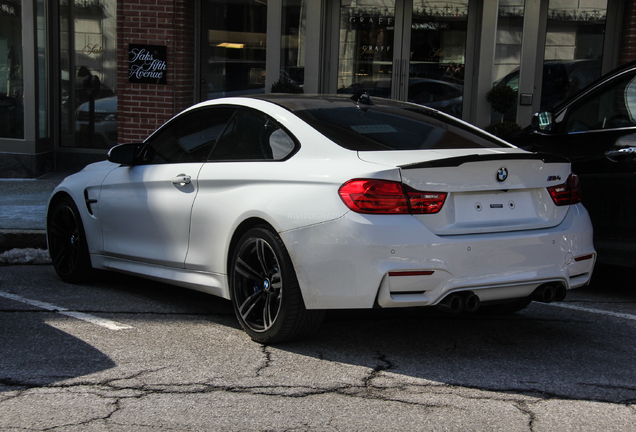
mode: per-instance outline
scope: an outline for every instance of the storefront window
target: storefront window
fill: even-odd
[[[306,15],[306,0],[283,0],[283,6],[281,36],[281,68],[279,82],[274,84],[272,92],[297,93],[303,92],[304,81],[305,55]]]
[[[346,94],[365,93],[377,97],[401,99],[423,105],[430,106],[458,117],[462,115],[464,73],[469,0],[413,0],[411,27],[407,25],[402,29],[395,23],[409,20],[404,16],[396,16],[396,2],[388,0],[342,0],[341,13],[338,81],[338,92]]]
[[[395,21],[395,2],[379,0],[342,0],[341,7],[338,83],[338,92],[348,94],[359,92],[365,92],[373,96],[391,98],[391,82],[393,66],[393,52]]]
[[[24,111],[23,107],[24,93],[22,52],[22,17],[21,2],[17,0],[0,0],[0,138],[9,138],[24,139]]]
[[[518,93],[520,72],[524,19],[525,0],[501,0],[499,4],[496,37],[496,41],[495,58],[493,70],[494,86],[500,86],[507,85]],[[505,120],[511,121],[515,121],[517,109],[515,100],[512,107],[504,114]],[[493,110],[491,114],[491,119],[492,123],[500,122],[502,114]]]
[[[591,0],[584,2],[576,0],[551,0],[549,6],[545,49],[541,104],[541,111],[550,110],[561,102],[589,84],[600,76],[607,11],[607,0]]]
[[[201,33],[201,91],[200,98],[204,100],[227,96],[234,96],[250,94],[265,93],[265,86],[267,23],[267,2],[239,2],[223,0],[201,0]]]
[[[410,37],[410,59],[408,93],[408,101],[432,107],[460,118],[462,112],[468,14],[468,0],[439,1],[414,0]]]
[[[62,127],[62,138],[61,145],[65,147],[75,147],[108,149],[117,143],[117,117],[116,74],[117,70],[116,33],[116,0],[62,0],[60,6],[61,71]]]
[[[46,6],[43,0],[37,0],[37,35],[38,87],[38,108],[39,112],[38,137],[43,138],[49,137],[50,133],[49,126],[49,100],[48,96],[49,92],[48,54],[47,43],[48,39],[47,34],[47,15]]]

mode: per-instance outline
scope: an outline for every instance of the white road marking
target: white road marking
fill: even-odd
[[[104,327],[110,330],[121,330],[134,328],[130,326],[80,312],[70,310],[48,303],[29,299],[13,294],[0,291],[0,297],[4,297],[13,300],[24,303],[54,312],[55,312],[91,323],[100,326]]]
[[[631,320],[636,320],[636,315],[623,313],[619,313],[605,310],[584,307],[572,305],[567,303],[544,303],[536,302],[539,304],[569,309],[586,312],[600,314],[614,317],[619,318]]]

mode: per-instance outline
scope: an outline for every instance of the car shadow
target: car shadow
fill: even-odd
[[[274,346],[294,353],[330,361],[364,366],[387,375],[403,375],[420,380],[417,385],[433,385],[454,386],[548,398],[552,397],[620,403],[636,400],[636,372],[632,366],[636,353],[632,330],[622,322],[577,311],[573,313],[551,305],[533,303],[527,310],[505,317],[485,316],[450,316],[434,309],[420,309],[381,311],[334,311],[329,313],[319,333],[311,340]]]
[[[106,355],[86,342],[52,326],[47,321],[53,313],[4,298],[0,298],[0,307],[3,317],[0,338],[1,342],[0,357],[0,392],[14,390],[18,388],[30,388],[46,386],[58,381],[91,374],[113,368],[117,365]]]
[[[472,314],[451,315],[432,308],[415,308],[380,310],[334,310],[327,312],[324,323],[315,335],[306,340],[275,345],[269,349],[280,350],[325,361],[364,367],[390,375],[401,375],[421,380],[422,385],[454,386],[548,398],[552,397],[620,403],[636,400],[636,370],[631,366],[636,355],[632,327],[620,319],[561,308],[554,304],[535,303],[519,313],[503,316]],[[119,274],[107,273],[99,284],[105,295],[112,298],[110,290],[125,290],[130,311],[130,295],[139,303],[152,302],[156,313],[174,312],[205,316],[209,321],[235,329],[240,329],[229,301],[201,293]],[[599,275],[597,284],[581,290],[599,291],[602,280],[607,285],[607,280]],[[571,292],[565,302],[574,305],[582,305]],[[623,292],[625,302],[632,303],[636,297]]]
[[[526,310],[507,316],[490,316],[474,314],[449,315],[432,308],[415,308],[380,310],[329,310],[322,326],[315,335],[305,340],[263,347],[274,359],[278,350],[298,356],[369,369],[370,387],[378,376],[406,385],[468,388],[542,398],[558,398],[632,404],[636,397],[636,368],[632,368],[636,354],[636,343],[633,336],[634,322],[621,317],[563,308],[555,304],[532,303]],[[69,286],[64,306],[72,310],[85,310],[98,304],[100,315],[117,314],[142,320],[158,315],[179,321],[184,316],[196,316],[232,330],[240,329],[229,301],[202,293],[125,275],[100,272],[95,281],[80,288]],[[0,351],[0,385],[38,385],[104,370],[115,366],[108,357],[81,341],[48,325],[35,311],[30,318],[9,323],[3,338],[9,342]],[[585,296],[576,297],[576,290],[566,300],[565,305],[594,308],[604,306],[595,300],[591,306]],[[27,334],[33,335],[32,340],[15,340],[8,336],[19,330],[24,335],[23,326],[29,326]],[[635,294],[623,293],[627,313],[632,314]],[[246,333],[234,332],[235,337],[243,337],[249,345],[249,338]],[[600,291],[600,285],[582,289]],[[55,278],[51,267],[46,277]]]

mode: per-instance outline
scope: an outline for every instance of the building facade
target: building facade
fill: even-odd
[[[332,94],[361,92],[428,105],[482,127],[504,119],[526,126],[534,112],[547,110],[613,68],[636,58],[636,12],[633,0],[157,0],[0,0],[0,178],[34,178],[51,171],[74,171],[93,161],[104,159],[108,149],[118,143],[142,140],[175,114],[193,104],[208,99],[276,91]],[[513,88],[517,95],[515,107],[504,113],[495,112],[485,98],[488,91],[503,84]]]

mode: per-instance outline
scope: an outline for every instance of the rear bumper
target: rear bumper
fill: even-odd
[[[529,296],[541,283],[560,282],[569,290],[589,283],[596,258],[592,240],[592,227],[586,210],[580,204],[571,207],[562,223],[553,228],[490,234],[447,236],[435,236],[411,215],[365,215],[349,213],[337,220],[280,233],[292,258],[307,309],[356,308],[421,306],[435,305],[451,292],[470,290],[480,297],[481,301],[503,300]]]

